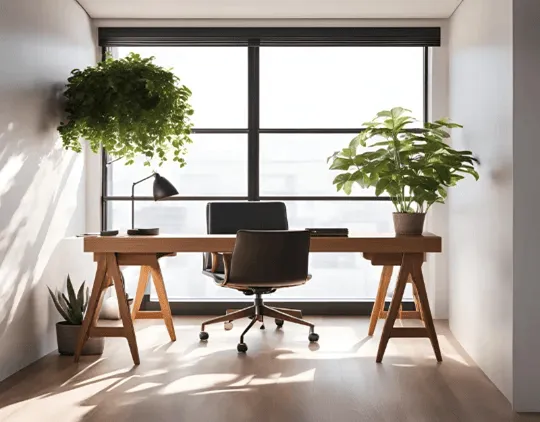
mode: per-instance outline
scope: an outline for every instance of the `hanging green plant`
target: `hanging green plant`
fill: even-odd
[[[132,53],[126,57],[119,59],[108,58],[94,66],[81,70],[77,69],[73,70],[64,95],[66,99],[66,122],[62,122],[58,128],[65,148],[78,152],[82,150],[81,139],[88,141],[92,152],[98,152],[102,146],[111,157],[125,159],[126,164],[133,164],[136,156],[145,156],[147,166],[154,159],[160,165],[169,159],[179,163],[181,167],[185,165],[186,144],[191,143],[190,135],[192,126],[190,120],[193,110],[188,101],[192,92],[185,86],[180,84],[179,78],[171,71],[153,63],[154,57],[144,58],[137,54]]]

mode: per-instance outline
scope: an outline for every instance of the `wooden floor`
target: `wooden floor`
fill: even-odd
[[[70,358],[51,354],[0,384],[0,421],[49,421],[60,422],[83,421],[116,422],[131,421],[232,422],[251,421],[308,422],[391,421],[430,422],[462,421],[467,422],[540,421],[540,416],[519,416],[512,413],[509,403],[462,351],[443,323],[437,325],[444,362],[437,365],[428,339],[391,339],[382,365],[374,363],[382,322],[373,338],[366,337],[368,318],[313,317],[320,335],[319,347],[309,346],[307,328],[286,323],[282,330],[276,330],[272,320],[264,332],[254,327],[245,339],[250,349],[246,356],[236,353],[238,338],[247,321],[237,321],[232,331],[224,331],[223,325],[209,326],[210,339],[207,344],[198,342],[200,317],[183,317],[174,319],[178,341],[170,344],[165,326],[157,321],[137,321],[138,341],[141,353],[141,366],[133,367],[126,340],[109,339],[103,357],[83,357],[77,366]]]

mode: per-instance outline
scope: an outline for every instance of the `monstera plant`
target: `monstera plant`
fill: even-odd
[[[179,78],[171,71],[153,63],[154,57],[144,58],[137,54],[132,53],[126,57],[114,60],[110,57],[94,66],[82,70],[76,69],[72,71],[64,94],[66,118],[58,128],[65,148],[78,152],[82,150],[81,139],[88,141],[92,151],[98,152],[102,146],[111,157],[124,158],[126,164],[132,164],[136,156],[145,156],[147,166],[154,159],[160,164],[169,159],[178,162],[180,166],[185,165],[186,144],[190,143],[191,124],[190,120],[193,110],[189,103],[191,92],[187,87],[181,84]]]
[[[418,234],[422,232],[426,212],[435,203],[444,203],[447,196],[447,188],[455,185],[467,175],[471,175],[477,180],[479,176],[474,166],[479,162],[470,151],[459,151],[451,148],[447,141],[450,136],[449,130],[463,127],[446,119],[426,123],[419,129],[412,128],[417,121],[411,117],[409,110],[399,107],[379,112],[373,120],[363,124],[365,129],[351,140],[349,145],[328,158],[331,170],[339,171],[333,182],[338,191],[342,190],[349,195],[355,183],[364,188],[373,187],[377,196],[387,193],[395,208],[394,219],[397,234]]]

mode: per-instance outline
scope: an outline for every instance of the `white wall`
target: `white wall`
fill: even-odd
[[[59,101],[63,87],[71,69],[95,63],[96,52],[90,19],[74,0],[0,0],[0,124],[0,380],[56,348],[54,323],[59,319],[48,297],[46,285],[62,287],[69,271],[75,282],[80,283],[85,277],[89,282],[92,268],[91,258],[83,256],[81,239],[62,240],[67,236],[85,232],[85,193],[84,154],[78,155],[62,150],[56,127],[60,119]]]
[[[452,140],[455,148],[473,150],[481,160],[479,183],[471,179],[450,190],[448,207],[449,223],[448,261],[449,265],[449,313],[452,332],[475,361],[508,399],[512,401],[513,279],[513,234],[512,230],[513,212],[512,206],[513,190],[512,164],[513,160],[512,141],[513,120],[512,101],[512,2],[508,0],[465,0],[450,20],[450,60],[449,81],[450,117],[465,126],[462,130],[453,131]]]
[[[448,231],[448,206],[444,204],[434,204],[427,215],[425,229],[442,237],[443,241],[442,248],[442,253],[429,255],[423,269],[432,313],[435,319],[448,319],[448,244],[449,240]],[[448,67],[449,31],[447,19],[441,23],[441,47],[430,48],[430,53],[428,81],[428,93],[429,97],[428,108],[428,120],[434,120],[446,117],[453,117],[449,114],[448,103]]]
[[[540,411],[540,365],[539,361],[540,339],[540,294],[539,261],[540,239],[538,161],[540,154],[540,133],[539,129],[540,107],[540,24],[540,2],[536,0],[515,0],[513,8],[514,28],[514,63],[514,124],[513,129],[514,187],[514,216],[513,220],[514,232],[513,236],[514,282],[513,307],[514,311],[514,373],[514,407],[521,411]]]

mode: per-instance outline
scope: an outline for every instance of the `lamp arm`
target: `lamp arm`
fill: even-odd
[[[116,158],[106,162],[106,165],[109,165],[122,159],[124,157],[118,157]]]
[[[134,195],[134,189],[135,185],[136,185],[144,181],[156,176],[158,174],[156,173],[155,172],[150,175],[133,183],[132,186],[132,195]]]
[[[151,175],[133,183],[132,186],[131,203],[132,201],[131,207],[131,211],[132,229],[134,229],[134,223],[135,207],[135,203],[134,199],[135,195],[135,187],[136,185],[157,175],[154,171]]]

